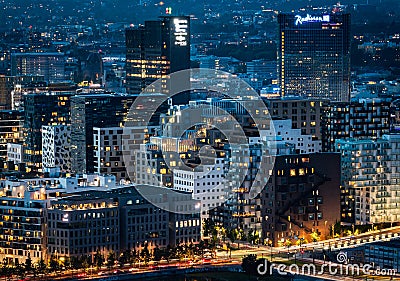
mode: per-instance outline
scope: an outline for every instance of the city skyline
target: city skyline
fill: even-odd
[[[339,3],[288,1],[275,0],[262,3],[258,1],[142,1],[59,2],[51,0],[21,3],[5,0],[0,5],[0,100],[0,275],[12,278],[67,279],[86,278],[147,279],[153,273],[157,279],[164,273],[175,279],[191,272],[232,272],[232,278],[257,278],[269,271],[281,276],[282,265],[292,265],[283,271],[288,273],[300,263],[322,270],[318,274],[296,272],[301,276],[338,280],[373,278],[384,275],[397,281],[400,264],[396,250],[399,246],[400,222],[399,142],[400,136],[400,17],[396,10],[400,4],[391,0],[346,1]],[[333,273],[324,269],[325,264],[335,266],[369,266],[369,273]]]

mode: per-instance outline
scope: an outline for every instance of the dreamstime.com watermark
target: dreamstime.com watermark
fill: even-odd
[[[329,262],[319,265],[308,263],[299,265],[297,264],[291,264],[291,265],[275,263],[270,263],[266,260],[257,266],[257,272],[261,275],[272,275],[275,271],[280,275],[286,276],[287,275],[297,275],[320,276],[324,275],[341,276],[358,276],[362,275],[373,276],[396,276],[396,269],[391,269],[376,267],[370,264],[351,264],[347,263],[347,253],[341,251],[337,256],[338,263]]]

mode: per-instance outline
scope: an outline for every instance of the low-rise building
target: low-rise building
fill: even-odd
[[[23,181],[6,181],[0,181],[1,196],[0,201],[0,259],[5,260],[9,263],[24,263],[30,257],[33,262],[37,262],[41,259],[46,260],[47,256],[46,213],[48,207],[51,199],[59,195],[61,190],[57,185],[38,185],[33,182]]]
[[[380,269],[383,274],[383,269],[387,273],[385,274],[389,276],[399,272],[400,270],[400,242],[398,239],[386,242],[380,242],[366,245],[365,248],[364,259],[364,263],[367,264],[374,265],[375,267]]]
[[[90,191],[77,194],[73,194],[65,198],[52,201],[47,212],[47,223],[48,227],[47,232],[48,237],[47,246],[48,255],[61,256],[74,256],[89,255],[93,256],[97,251],[106,255],[111,252],[117,252],[120,248],[120,238],[119,215],[118,202],[115,202],[112,197],[98,196],[96,191]]]

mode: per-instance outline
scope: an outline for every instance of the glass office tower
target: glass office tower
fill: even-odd
[[[168,82],[167,75],[174,72],[190,68],[190,18],[186,16],[164,16],[158,20],[150,21],[146,21],[144,26],[140,26],[137,28],[130,28],[126,30],[126,46],[127,50],[126,57],[126,89],[129,94],[139,94],[149,85],[158,79],[166,79],[161,82],[163,82],[162,93],[167,94],[170,88]],[[184,95],[180,95],[174,98],[174,103],[184,104],[188,102],[189,94]],[[187,80],[182,82],[189,84],[189,76]]]
[[[292,95],[297,96],[327,98],[333,101],[348,101],[350,97],[350,14],[336,13],[312,14],[294,14],[281,14],[278,16],[279,30],[279,40],[278,61],[279,77],[281,88],[282,96]]]

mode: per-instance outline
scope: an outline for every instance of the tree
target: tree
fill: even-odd
[[[163,252],[158,246],[158,245],[154,248],[153,252],[153,256],[155,261],[159,261],[161,260],[163,256]]]
[[[318,242],[320,240],[320,236],[319,233],[318,233],[314,231],[314,232],[311,233],[310,236],[312,242]]]
[[[247,237],[247,241],[251,244],[254,244],[255,240],[254,232],[253,230],[249,230],[248,233]]]
[[[110,252],[107,258],[107,266],[110,270],[115,264],[116,258],[116,254],[114,252]]]
[[[193,243],[191,242],[186,248],[187,256],[191,259],[193,259],[195,254],[195,247]]]
[[[15,274],[21,279],[25,276],[26,272],[24,266],[17,261],[15,265],[14,271],[15,269]]]
[[[255,274],[256,271],[257,255],[253,254],[250,254],[246,256],[242,259],[242,265],[241,265],[244,271],[249,274]]]
[[[238,240],[238,237],[239,233],[237,229],[232,229],[228,231],[227,235],[228,237],[232,243],[232,244],[235,243],[236,240]],[[238,242],[238,249],[239,247],[239,240]]]
[[[296,243],[297,246],[301,246],[308,243],[308,240],[303,238],[301,238],[297,240]]]
[[[78,257],[72,256],[74,257],[71,257],[70,261],[72,269],[78,270],[77,269],[81,268],[81,266],[80,261]]]
[[[133,264],[137,263],[139,260],[139,252],[135,250],[137,249],[133,249],[131,253],[130,263]]]
[[[196,255],[201,256],[201,258],[204,258],[204,251],[207,247],[207,246],[204,240],[201,240],[197,246],[196,249],[197,250]]]
[[[171,247],[171,245],[168,245],[166,249],[165,250],[165,259],[166,257],[168,264],[170,260],[170,259],[174,258],[175,252],[175,248]]]
[[[80,258],[80,267],[86,270],[86,269],[90,267],[91,263],[91,261],[90,256],[82,255]]]
[[[224,243],[225,243],[226,238],[227,236],[227,232],[226,228],[222,227],[220,229],[220,234]]]
[[[341,226],[340,221],[336,221],[335,224],[332,225],[331,230],[331,236],[334,238],[340,237],[341,230]]]
[[[147,265],[151,259],[151,255],[149,249],[148,250],[148,245],[147,242],[142,250],[141,249],[140,256],[141,260],[146,264],[144,265]]]
[[[26,273],[29,274],[32,270],[33,269],[32,260],[29,253],[28,252],[28,256],[25,262],[24,267]]]
[[[50,261],[49,264],[50,271],[55,272],[58,270],[59,270],[59,265],[58,261],[54,255],[51,255]]]
[[[129,262],[130,262],[131,258],[131,251],[129,250],[125,250],[119,257],[119,262],[121,267],[125,264]]]
[[[12,276],[13,272],[13,268],[11,266],[10,267],[6,258],[4,258],[3,261],[2,265],[0,269],[0,273],[1,275],[6,277],[6,280],[10,278]]]
[[[47,266],[43,259],[40,259],[37,265],[37,269],[39,274],[45,274],[47,271]]]
[[[98,269],[102,267],[101,266],[104,264],[104,258],[102,254],[98,251],[96,251],[96,253],[94,257],[94,263]]]
[[[73,268],[71,262],[71,258],[69,257],[65,257],[64,265],[67,270],[72,270]]]
[[[203,230],[204,236],[207,236],[212,235],[213,231],[214,233],[215,227],[215,223],[210,219],[208,218],[204,220],[203,225]]]
[[[266,274],[269,275],[270,273],[270,264],[267,260],[263,258],[257,259],[257,255],[253,254],[249,254],[251,255],[248,255],[242,259],[242,267],[244,271],[248,274],[254,275],[258,275],[258,276]],[[264,273],[260,272],[259,273],[259,268],[261,264],[262,266],[260,270],[264,271]]]
[[[240,229],[238,237],[239,237],[239,240],[244,241],[248,240],[247,239],[246,235],[243,229]]]
[[[180,260],[182,260],[184,257],[184,250],[182,245],[177,245],[175,248],[175,257],[179,259]]]

